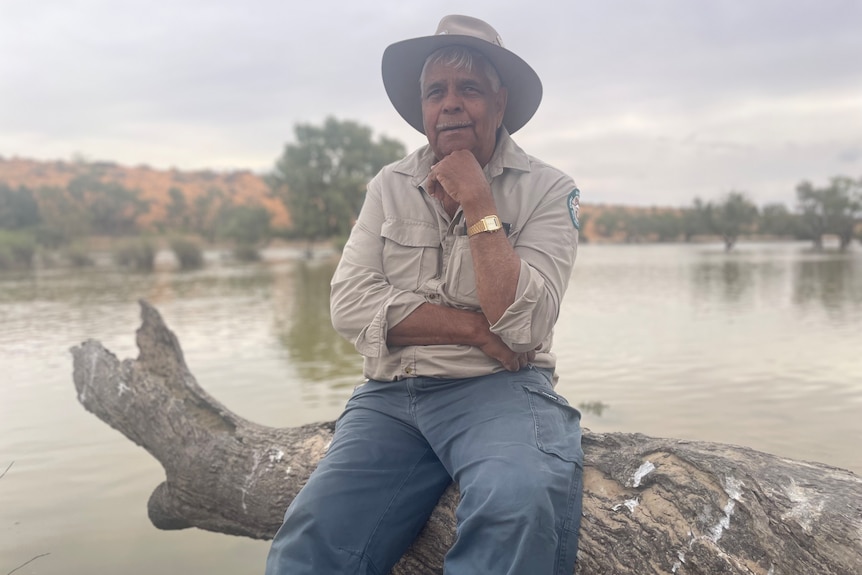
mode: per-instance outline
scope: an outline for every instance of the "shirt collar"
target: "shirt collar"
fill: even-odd
[[[505,128],[501,128],[496,147],[490,160],[484,169],[486,176],[490,180],[502,174],[505,169],[512,169],[526,172],[530,172],[530,161],[528,156],[513,140]],[[421,186],[426,179],[431,167],[436,161],[430,146],[426,144],[395,164],[393,168],[395,172],[410,176],[412,184],[417,187]]]

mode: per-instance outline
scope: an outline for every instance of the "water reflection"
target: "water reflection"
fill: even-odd
[[[794,253],[786,248],[780,252],[768,249],[728,254],[704,253],[691,269],[691,287],[696,301],[720,300],[726,305],[735,309],[748,306],[757,297],[786,301],[790,299],[793,304],[800,307],[821,306],[831,314],[839,314],[849,306],[859,306],[862,302],[862,260],[852,254],[826,253],[811,253],[801,249]]]
[[[831,257],[804,260],[796,262],[794,266],[794,280],[793,302],[799,306],[820,305],[831,314],[843,314],[849,306],[856,307],[862,305],[862,265],[857,258],[836,255]]]
[[[580,402],[577,406],[580,411],[584,414],[589,414],[600,418],[604,412],[610,409],[610,405],[599,400],[600,401],[590,401]]]
[[[361,359],[353,346],[336,333],[331,324],[329,306],[329,282],[336,265],[336,261],[329,260],[322,262],[297,261],[290,276],[290,311],[276,321],[278,341],[287,349],[291,362],[304,382],[339,382],[343,385],[355,385],[361,372]]]
[[[694,266],[692,284],[698,294],[704,297],[711,298],[718,294],[726,303],[739,303],[747,294],[755,283],[757,274],[761,271],[755,262],[733,258],[723,258],[718,261],[703,261]]]

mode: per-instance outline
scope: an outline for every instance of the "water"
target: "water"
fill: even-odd
[[[153,302],[181,341],[189,367],[208,391],[241,416],[266,425],[289,426],[336,417],[359,377],[361,362],[329,327],[327,286],[335,261],[325,256],[307,264],[271,252],[266,263],[235,267],[211,258],[206,269],[191,273],[130,274],[108,268],[0,273],[0,474],[12,464],[0,482],[0,572],[6,573],[40,554],[45,554],[15,573],[233,574],[262,572],[268,543],[194,530],[164,532],[153,528],[146,516],[147,497],[164,476],[158,462],[82,408],[76,401],[69,347],[95,337],[121,358],[137,356],[133,333],[139,324],[138,298]],[[810,252],[804,244],[744,244],[728,255],[718,245],[583,246],[556,330],[560,391],[584,410],[584,426],[596,431],[637,431],[650,435],[734,443],[792,458],[820,461],[862,473],[862,249],[846,254]]]

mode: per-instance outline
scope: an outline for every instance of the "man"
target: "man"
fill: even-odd
[[[449,15],[441,21],[435,35],[392,44],[383,55],[383,78],[390,100],[407,122],[427,136],[428,145],[384,169],[370,182],[365,202],[332,280],[331,306],[333,325],[363,354],[366,382],[355,390],[337,424],[334,439],[321,463],[287,511],[268,558],[267,574],[387,574],[420,531],[442,493],[454,478],[460,487],[456,541],[445,557],[446,575],[573,573],[581,508],[582,470],[579,413],[553,391],[555,356],[550,352],[553,328],[574,263],[577,241],[577,189],[570,178],[523,152],[509,137],[533,116],[541,99],[541,81],[529,65],[503,46],[495,30],[478,19]]]

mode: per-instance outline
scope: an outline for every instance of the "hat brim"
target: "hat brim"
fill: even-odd
[[[448,46],[461,45],[481,53],[493,64],[508,92],[507,104],[502,123],[509,133],[514,133],[528,122],[539,107],[542,97],[542,84],[536,72],[524,60],[508,50],[473,36],[443,34],[404,40],[388,46],[384,52],[382,62],[383,81],[388,97],[401,116],[420,133],[425,133],[423,121],[419,80],[423,66],[428,56],[438,49]]]

